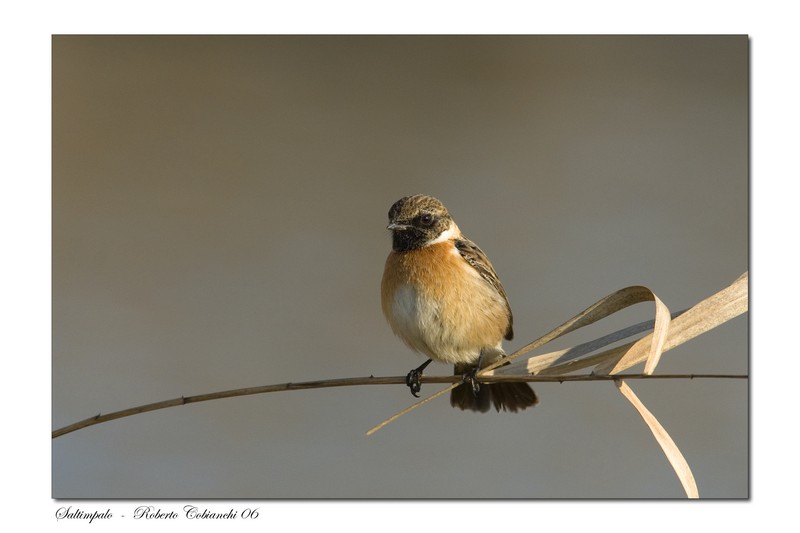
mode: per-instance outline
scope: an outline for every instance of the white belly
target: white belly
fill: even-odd
[[[501,341],[495,346],[480,346],[462,342],[470,336],[464,334],[461,329],[469,326],[462,321],[456,323],[444,321],[442,317],[453,315],[442,308],[446,303],[429,298],[425,299],[419,297],[413,286],[403,284],[395,291],[391,309],[391,318],[390,323],[393,330],[409,347],[437,361],[453,364],[458,363],[473,363],[477,361],[482,349],[489,348],[502,352]]]

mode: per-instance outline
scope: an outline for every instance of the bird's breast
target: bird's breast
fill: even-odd
[[[436,360],[451,363],[475,361],[483,348],[499,346],[510,320],[504,297],[482,278],[479,273],[462,258],[451,240],[407,252],[391,252],[387,259],[381,286],[383,312],[393,331],[412,349]]]

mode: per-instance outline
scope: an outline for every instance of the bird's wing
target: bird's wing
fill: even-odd
[[[468,239],[463,237],[455,241],[455,245],[461,256],[479,273],[483,280],[492,286],[503,298],[505,302],[508,314],[509,323],[504,337],[508,340],[513,339],[513,317],[506,293],[491,263],[485,253],[474,243]]]

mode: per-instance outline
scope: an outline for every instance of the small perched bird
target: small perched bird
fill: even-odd
[[[475,378],[478,370],[505,356],[502,346],[503,339],[513,339],[512,313],[503,287],[489,260],[479,247],[463,235],[443,204],[435,198],[423,195],[403,197],[390,207],[388,228],[392,233],[392,250],[387,258],[381,285],[382,310],[394,333],[412,349],[428,357],[427,361],[407,374],[407,384],[415,397],[419,391],[422,372],[432,360],[454,365],[455,374],[464,376],[464,382],[451,392],[451,405],[460,409],[487,412],[492,404],[497,411],[504,410],[515,412],[534,405],[539,401],[528,383],[518,382],[479,384]]]

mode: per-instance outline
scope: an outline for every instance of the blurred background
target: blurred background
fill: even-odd
[[[379,284],[390,241],[385,226],[389,206],[404,194],[425,193],[442,199],[466,235],[488,253],[510,296],[516,335],[507,352],[528,343],[615,290],[637,284],[649,286],[673,311],[686,308],[727,286],[748,268],[748,40],[746,36],[57,36],[53,37],[53,430],[94,415],[162,400],[235,388],[340,377],[402,375],[423,361],[392,335],[380,312]],[[520,414],[459,412],[443,397],[366,438],[365,431],[413,401],[405,385],[283,392],[193,404],[109,422],[52,441],[52,496],[61,498],[682,498],[682,487],[644,423],[611,383],[535,384],[541,405]],[[632,381],[631,387],[668,430],[691,466],[702,498],[748,498],[748,383],[744,380]],[[748,372],[748,321],[744,315],[664,355],[657,373],[743,373]],[[653,316],[652,305],[640,305],[543,350],[568,346]],[[450,374],[445,365],[431,365],[428,374]],[[427,384],[422,395],[442,387]]]

